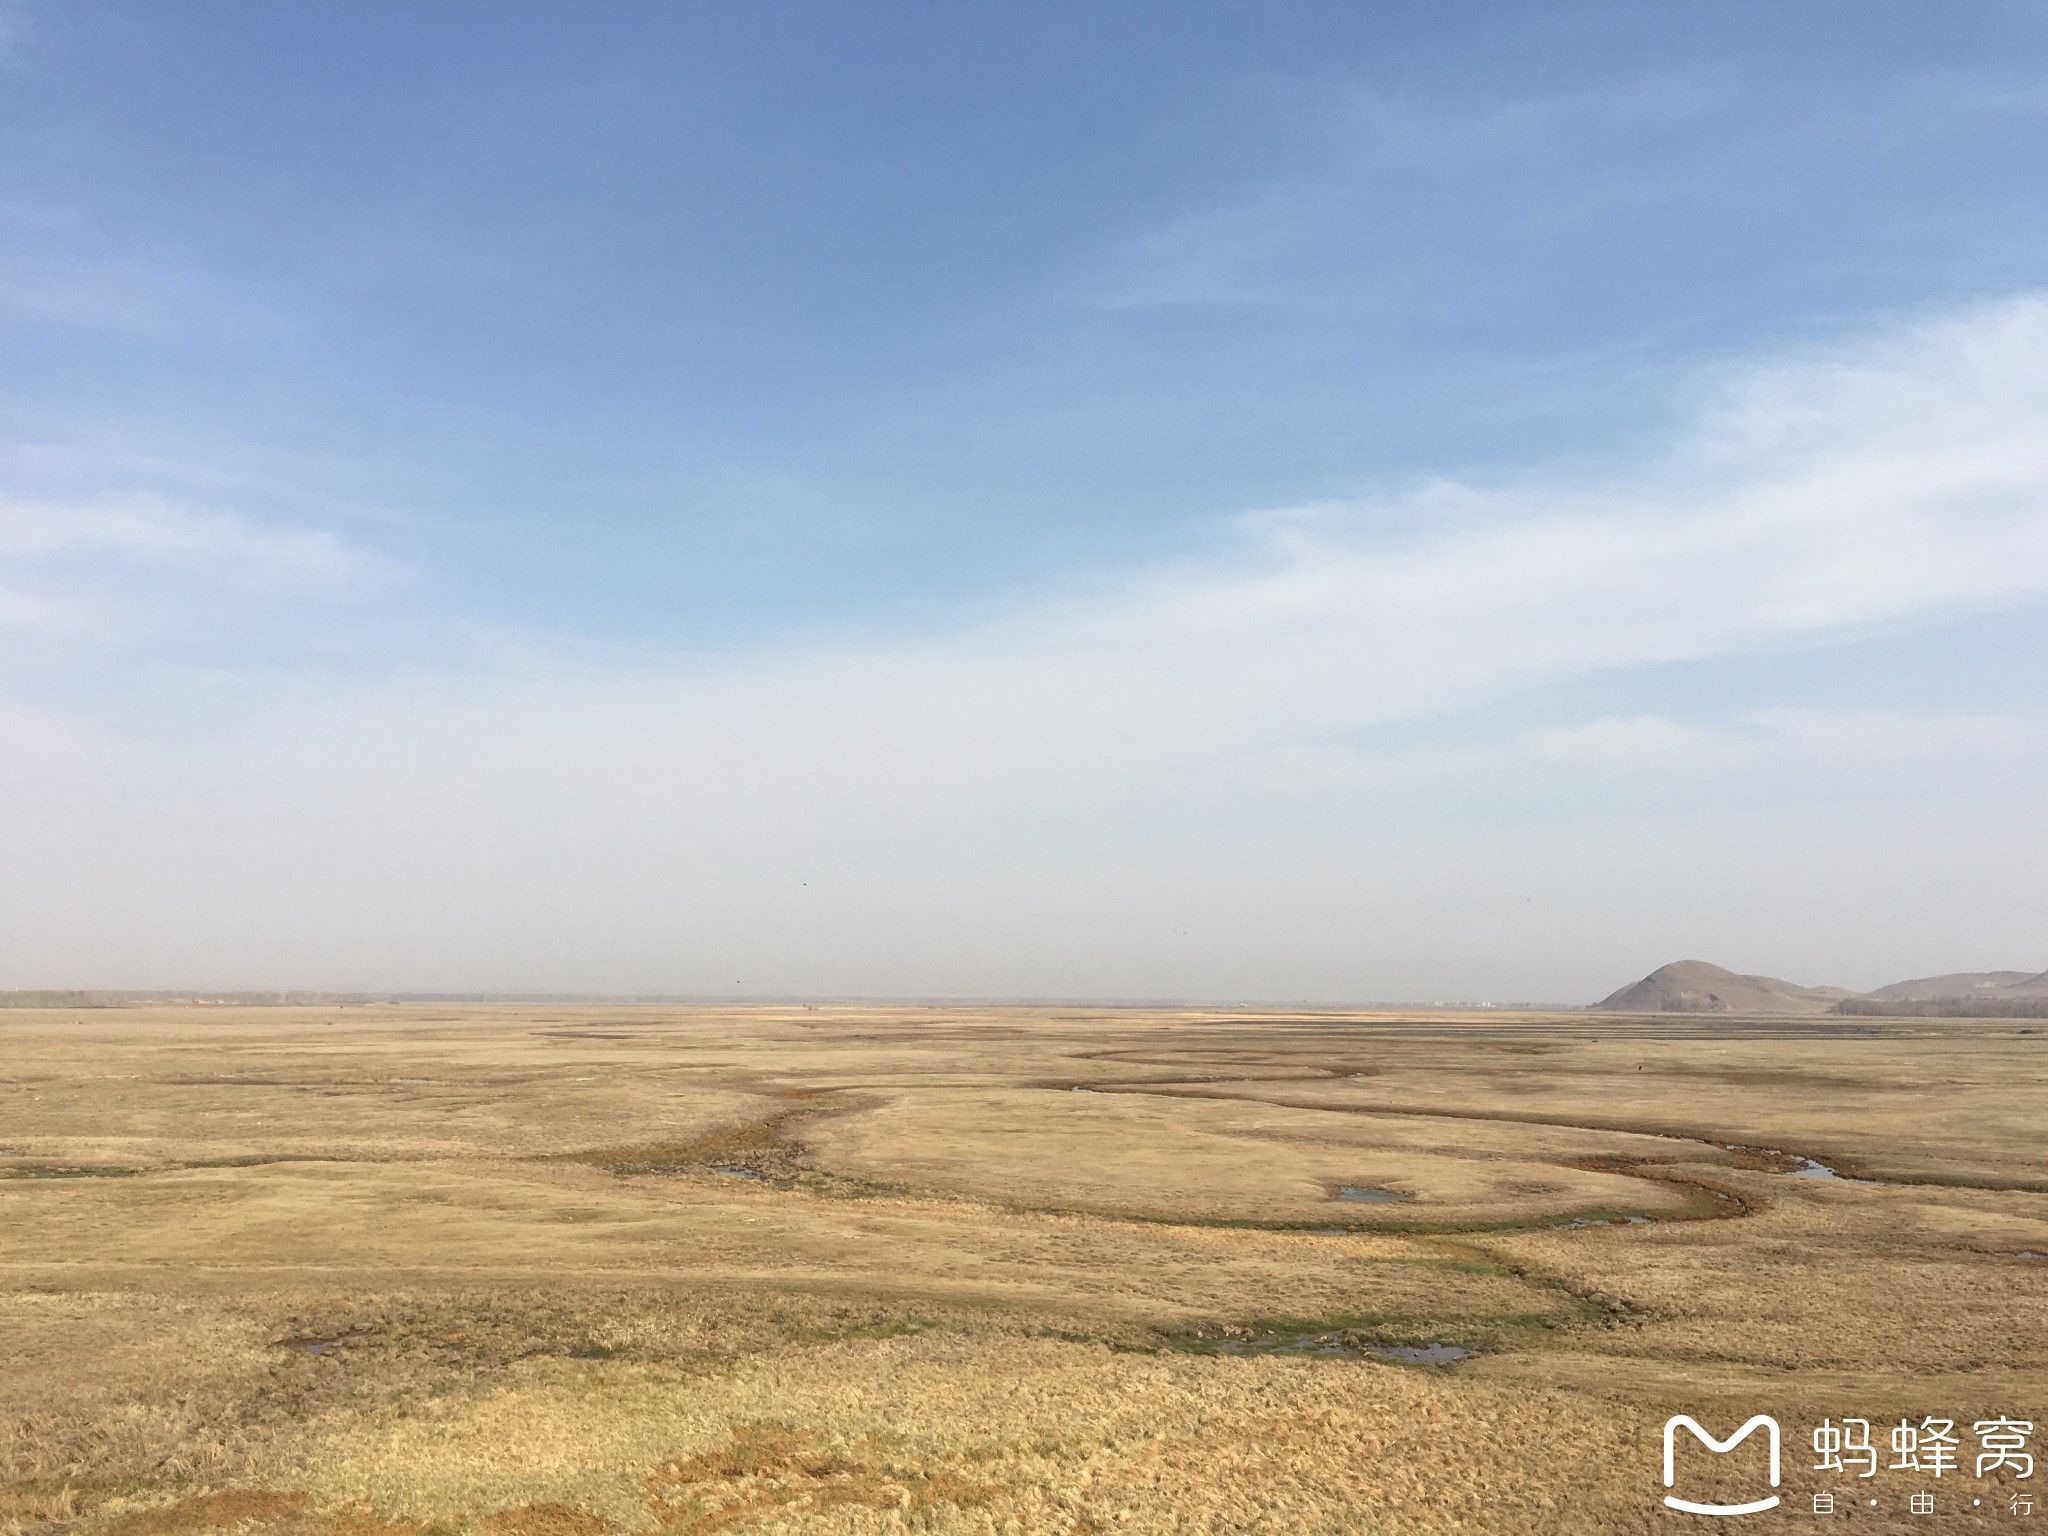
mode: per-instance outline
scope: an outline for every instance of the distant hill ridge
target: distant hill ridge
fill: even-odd
[[[1685,960],[1664,965],[1638,981],[1611,994],[1594,1007],[1604,1010],[1620,1012],[1740,1013],[1817,1014],[1829,1012],[1837,1002],[1854,994],[1844,989],[1805,987],[1773,977],[1740,974],[1703,961]]]
[[[1958,972],[1893,983],[1863,995],[1870,1000],[1879,1002],[1944,1000],[1977,997],[2004,1000],[2020,997],[2048,996],[2048,972],[2033,974],[2021,971]]]
[[[2004,971],[1962,972],[1896,982],[1863,995],[1837,987],[1809,987],[1771,977],[1740,974],[1703,961],[1687,960],[1670,963],[1592,1005],[1595,1010],[1634,1013],[1704,1013],[1806,1015],[1826,1014],[1970,1016],[1974,1011],[1988,1017],[2048,1017],[2048,972]]]

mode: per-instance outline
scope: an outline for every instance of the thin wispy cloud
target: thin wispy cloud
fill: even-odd
[[[1627,80],[1596,90],[1518,96],[1493,93],[1440,96],[1356,84],[1275,86],[1247,109],[1256,123],[1243,137],[1265,149],[1252,163],[1224,170],[1225,191],[1208,190],[1190,205],[1161,211],[1123,246],[1089,295],[1109,308],[1286,303],[1329,297],[1333,278],[1361,259],[1373,270],[1383,266],[1383,241],[1422,239],[1444,210],[1470,194],[1447,174],[1488,174],[1547,159],[1562,149],[1637,135],[1697,115],[1721,93],[1699,76]],[[1535,223],[1575,222],[1595,211],[1588,198],[1610,204],[1628,189],[1610,175],[1597,186],[1585,178],[1548,181],[1539,207],[1514,184],[1498,189]],[[1428,218],[1408,217],[1418,187],[1423,190]],[[1328,263],[1348,249],[1354,255],[1332,272]]]
[[[99,559],[209,571],[234,582],[264,585],[281,582],[327,584],[346,582],[365,574],[372,562],[328,532],[269,527],[244,518],[200,511],[145,498],[110,504],[64,506],[45,503],[0,503],[0,562],[55,562]]]
[[[1151,209],[1082,290],[1088,301],[1113,309],[1269,306],[1350,310],[1484,301],[1482,289],[1533,262],[1548,262],[1590,240],[1609,241],[1657,208],[1732,203],[1734,187],[1792,180],[1795,166],[1828,165],[1850,149],[1864,155],[1905,155],[1934,143],[2048,121],[2048,92],[2021,73],[1932,71],[1893,82],[1878,96],[1840,93],[1693,66],[1518,94],[1487,88],[1425,92],[1355,82],[1283,82],[1251,99],[1231,156],[1187,198]],[[1437,281],[1446,265],[1467,283],[1447,294]]]
[[[337,602],[354,602],[386,580],[395,566],[326,530],[295,527],[191,508],[150,496],[73,504],[0,500],[0,629],[34,641],[33,648],[0,649],[0,677],[22,687],[35,675],[127,690],[185,647],[213,650],[260,636],[262,625],[276,623],[280,608],[300,605],[299,629],[325,627]]]
[[[96,269],[66,263],[42,271],[24,270],[20,264],[0,274],[0,311],[13,321],[43,328],[145,334],[173,334],[190,324],[189,312],[164,283],[146,271],[103,267]]]
[[[1928,764],[1962,772],[1974,782],[1986,766],[2008,776],[2033,776],[2048,760],[2048,714],[1843,709],[1781,707],[1750,712],[1729,721],[1698,721],[1652,713],[1609,717],[1531,731],[1524,744],[1530,757],[1578,770],[1722,777],[1732,774],[1823,775],[1834,785]]]

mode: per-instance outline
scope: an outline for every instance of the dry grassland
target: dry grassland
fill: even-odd
[[[1816,1483],[1804,1433],[1826,1415],[2048,1418],[2048,1260],[2048,1165],[2048,1044],[2038,1023],[1367,1016],[1053,1010],[446,1007],[0,1011],[0,1534],[186,1536],[233,1529],[312,1536],[694,1536],[715,1532],[1631,1533],[1715,1528],[1659,1509],[1659,1428],[1674,1411],[1732,1424],[1763,1410],[1787,1423],[1787,1505],[1803,1510]],[[1987,1513],[1907,1517],[1908,1474],[1887,1474],[1855,1531],[2027,1529]],[[1476,1351],[1446,1370],[1372,1353],[1438,1343]],[[2017,1484],[1963,1477],[1951,1506],[2004,1500]],[[1794,1176],[1795,1158],[1822,1158],[1859,1182]]]

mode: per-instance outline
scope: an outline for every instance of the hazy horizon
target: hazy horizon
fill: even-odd
[[[230,1000],[337,998],[350,1002],[430,1005],[435,1003],[584,1004],[715,1006],[1092,1007],[1121,1009],[1194,1008],[1261,1010],[1301,1007],[1320,1009],[1575,1009],[1585,1007],[1675,962],[1661,961],[1593,998],[1573,999],[1513,993],[1489,996],[1436,993],[1404,997],[1363,994],[1351,996],[1218,996],[1043,994],[938,994],[635,992],[453,989],[427,990],[397,986],[303,987],[107,987],[79,984],[3,988],[0,997],[71,994],[129,999]],[[2004,972],[2021,978],[2039,974],[2024,966],[1962,967],[1936,976]],[[1770,978],[1810,986],[1828,986],[1795,976]],[[1897,976],[1880,985],[1933,978]],[[1762,974],[1723,966],[1748,977]]]
[[[1864,7],[1851,34],[1832,13],[1743,5],[1632,22],[1629,8],[1289,7],[1284,17],[1059,5],[969,18],[920,10],[165,7],[13,3],[0,20],[0,987],[1234,1001],[1592,1001],[1676,958],[1854,990],[1957,969],[2048,967],[2048,202],[2047,12]]]

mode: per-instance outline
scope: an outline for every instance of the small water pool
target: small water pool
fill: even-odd
[[[1400,1203],[1410,1198],[1403,1193],[1378,1186],[1344,1184],[1337,1187],[1335,1198],[1341,1202],[1352,1203],[1379,1204]]]

